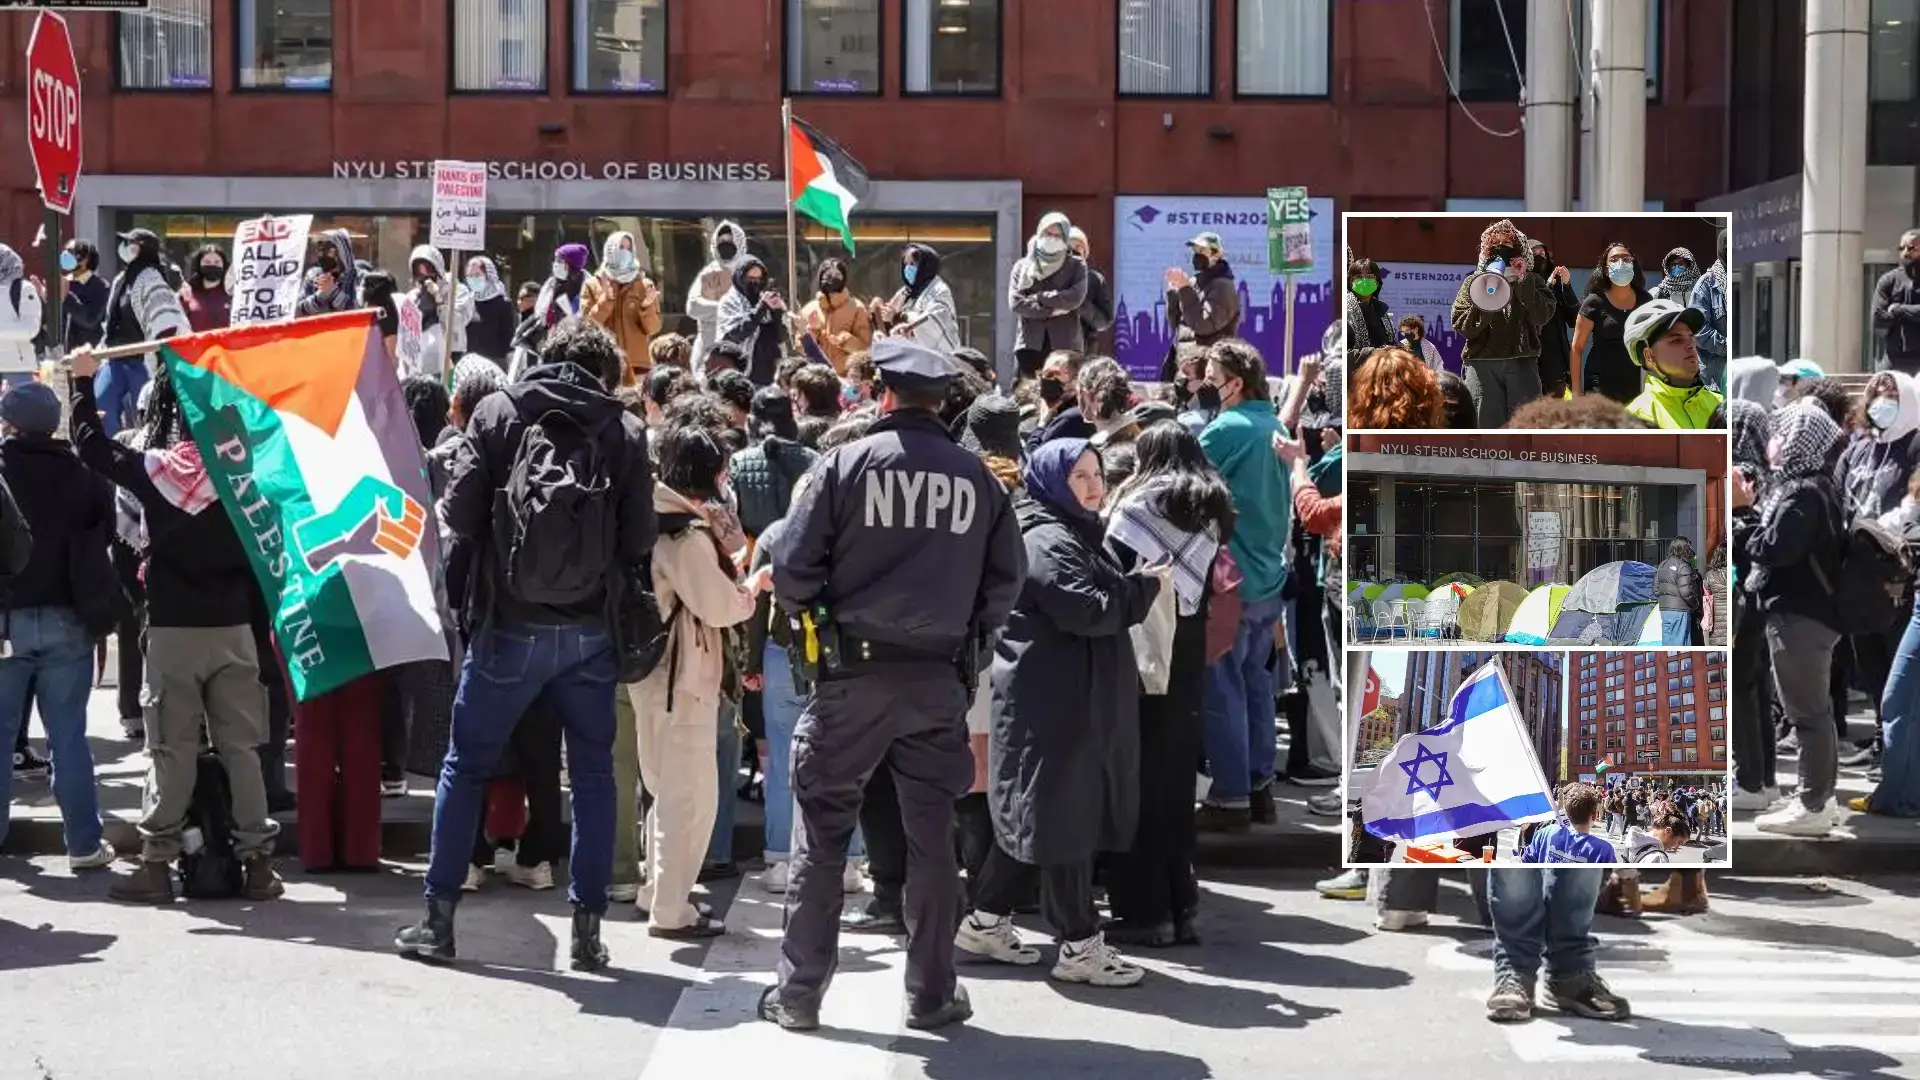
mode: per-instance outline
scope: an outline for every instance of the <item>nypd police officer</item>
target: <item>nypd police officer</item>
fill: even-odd
[[[880,419],[867,437],[826,453],[802,482],[771,553],[776,597],[817,643],[821,659],[811,700],[796,727],[791,776],[800,819],[791,858],[779,980],[761,999],[760,1016],[791,1030],[812,1030],[836,964],[845,854],[867,781],[877,768],[892,770],[909,850],[906,887],[908,1026],[924,1029],[966,1019],[972,1011],[954,970],[954,929],[959,915],[953,840],[954,803],[971,785],[973,768],[965,725],[973,652],[1011,613],[1025,571],[1022,543],[1007,491],[975,455],[959,446],[936,415],[956,370],[951,359],[906,339],[884,339],[871,349],[885,391]]]

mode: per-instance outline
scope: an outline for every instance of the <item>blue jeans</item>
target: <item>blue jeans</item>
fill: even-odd
[[[1597,945],[1591,933],[1595,907],[1606,871],[1597,867],[1539,869],[1494,867],[1491,871],[1490,902],[1494,933],[1494,961],[1496,977],[1511,974],[1528,981],[1536,979],[1544,957],[1549,979],[1560,980],[1594,970]]]
[[[1280,658],[1277,672],[1268,670],[1267,661],[1273,650],[1273,628],[1282,616],[1286,605],[1279,597],[1244,603],[1241,622],[1231,651],[1208,668],[1205,692],[1205,748],[1211,780],[1207,803],[1224,807],[1247,807],[1251,790],[1265,788],[1272,781],[1277,759],[1276,686],[1279,680],[1291,681],[1289,658]]]
[[[616,812],[612,764],[616,724],[613,698],[618,671],[610,638],[602,629],[567,624],[563,626],[488,626],[477,633],[466,654],[453,706],[450,741],[437,787],[425,896],[430,900],[457,901],[470,861],[491,777],[516,725],[536,700],[544,700],[557,714],[565,734],[573,813],[569,900],[592,912],[605,912],[611,870]]]
[[[739,770],[742,758],[741,740],[737,724],[741,709],[739,702],[728,701],[723,697],[719,704],[716,750],[716,765],[718,773],[717,803],[714,824],[705,858],[706,864],[731,863],[734,858],[734,827],[739,795]]]
[[[141,390],[151,379],[144,358],[130,358],[105,361],[95,379],[96,400],[104,433],[110,437],[123,427],[129,426],[137,419],[137,402]]]
[[[1659,613],[1661,620],[1662,644],[1672,646],[1688,646],[1693,644],[1690,612],[1682,610],[1668,610],[1662,609]]]
[[[768,746],[764,788],[765,822],[764,852],[769,860],[783,859],[791,853],[795,803],[791,786],[791,761],[794,732],[809,697],[796,691],[786,649],[769,639],[763,654],[764,679],[763,708]],[[863,836],[857,826],[848,847],[848,858],[860,858],[863,853]]]
[[[93,761],[87,737],[86,708],[90,691],[94,653],[93,641],[73,610],[63,607],[16,609],[4,616],[13,656],[0,662],[0,745],[13,748],[27,713],[29,689],[38,700],[52,764],[52,788],[63,819],[66,853],[81,858],[97,851],[102,837]],[[0,776],[0,845],[9,831],[12,768]]]
[[[1874,813],[1908,817],[1920,816],[1920,605],[1916,605],[1914,613],[1898,645],[1891,663],[1881,702],[1884,745],[1881,762],[1884,775],[1869,797],[1869,805]]]

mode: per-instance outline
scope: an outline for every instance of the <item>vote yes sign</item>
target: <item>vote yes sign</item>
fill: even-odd
[[[48,208],[63,214],[70,214],[82,168],[80,80],[66,20],[58,14],[42,11],[37,18],[27,48],[28,129],[29,145],[43,201]]]

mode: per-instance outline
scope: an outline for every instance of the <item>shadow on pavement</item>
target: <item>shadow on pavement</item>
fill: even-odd
[[[1644,1063],[1711,1070],[1715,1077],[1738,1075],[1773,1078],[1785,1075],[1790,1068],[1796,1076],[1843,1076],[1851,1080],[1901,1080],[1906,1074],[1885,1070],[1902,1068],[1902,1062],[1877,1051],[1840,1047],[1817,1051],[1800,1050],[1773,1032],[1755,1028],[1685,1023],[1637,1016],[1624,1023],[1611,1023],[1560,1016],[1564,1046],[1626,1048],[1637,1051],[1637,1060]],[[1810,1066],[1809,1058],[1816,1056],[1834,1061],[1839,1066],[1830,1070]],[[1724,1052],[1701,1048],[1716,1042],[1725,1046]],[[1684,1056],[1671,1050],[1677,1045],[1691,1048]]]
[[[100,962],[103,958],[99,955],[118,940],[116,935],[57,930],[48,923],[35,927],[0,919],[0,971],[13,971]]]

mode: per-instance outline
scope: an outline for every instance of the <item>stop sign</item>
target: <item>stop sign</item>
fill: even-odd
[[[60,213],[70,213],[82,167],[80,81],[67,23],[62,16],[42,10],[37,19],[28,46],[28,136],[38,184],[46,207]]]

